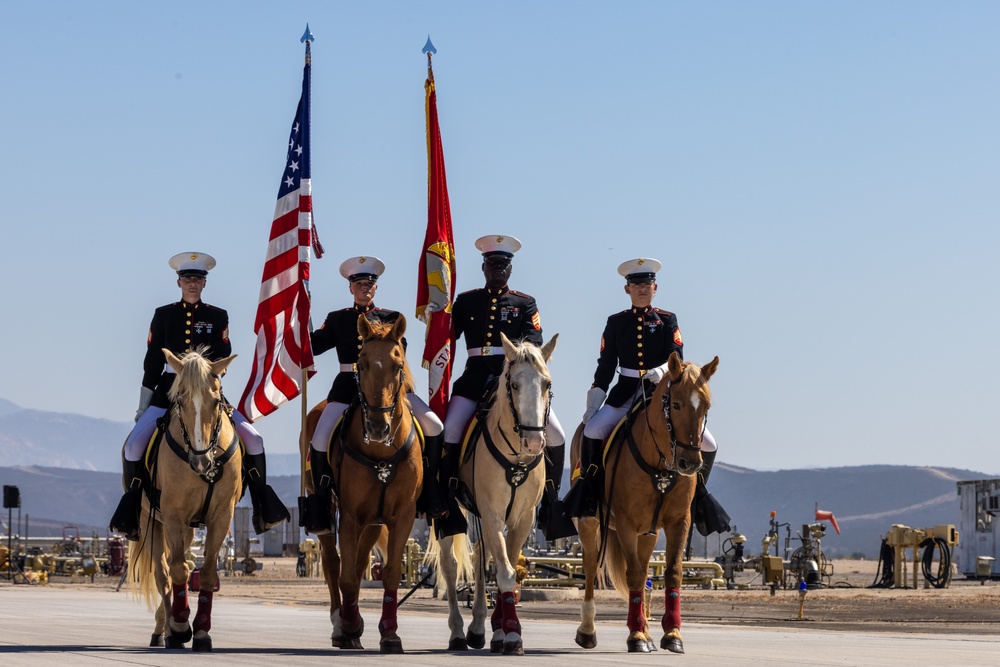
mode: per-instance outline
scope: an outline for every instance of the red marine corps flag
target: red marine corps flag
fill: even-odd
[[[284,403],[298,396],[307,376],[315,374],[309,331],[310,303],[308,289],[311,246],[315,247],[317,259],[322,255],[312,218],[310,158],[310,96],[311,62],[310,42],[313,38],[307,25],[302,41],[307,44],[301,95],[289,140],[285,169],[279,190],[260,287],[258,308],[254,327],[257,340],[252,372],[240,402],[240,411],[252,422],[270,413]]]
[[[455,289],[455,264],[454,243],[443,153],[436,104],[436,96],[431,57],[436,51],[429,37],[423,51],[428,56],[428,75],[425,85],[425,100],[427,131],[428,175],[428,222],[419,267],[416,316],[427,325],[422,364],[428,371],[429,406],[443,420],[447,410],[451,372],[455,348],[455,339],[451,313]]]

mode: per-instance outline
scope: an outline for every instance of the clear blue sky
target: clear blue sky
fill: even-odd
[[[317,226],[329,254],[312,267],[315,320],[351,301],[337,265],[349,255],[377,255],[388,264],[376,302],[410,317],[410,363],[418,368],[424,328],[413,316],[418,257],[427,216],[422,47],[429,32],[439,51],[434,62],[457,248],[459,290],[481,287],[480,259],[472,242],[483,234],[513,234],[522,240],[510,286],[537,296],[545,335],[562,334],[553,363],[557,412],[570,430],[582,414],[606,316],[628,305],[616,268],[622,260],[645,254],[664,261],[656,304],[678,314],[689,361],[720,359],[710,420],[723,461],[759,469],[886,463],[966,467],[998,475],[1000,224],[999,4],[994,2],[707,2],[63,3],[42,1],[0,6],[0,156],[3,220],[2,263],[7,288],[0,331],[0,396],[27,407],[126,421],[136,409],[147,327],[155,307],[180,298],[167,259],[177,252],[200,249],[219,258],[203,298],[229,310],[235,352],[225,390],[236,401],[249,372],[259,279],[289,128],[299,92],[306,21],[313,29],[313,184]],[[258,423],[270,452],[296,451],[299,406],[296,401]],[[319,357],[309,402],[324,397],[338,363],[331,353]]]

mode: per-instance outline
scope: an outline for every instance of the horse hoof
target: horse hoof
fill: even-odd
[[[684,654],[683,643],[681,639],[664,636],[661,641],[660,647],[674,653]]]
[[[170,628],[167,636],[174,639],[178,643],[182,645],[192,640],[193,632],[192,628],[189,623],[182,631],[176,631]]]
[[[206,635],[203,637],[194,637],[192,644],[192,648],[193,652],[212,652],[213,649],[212,644],[212,640],[210,636]]]
[[[649,652],[655,652],[659,650],[656,646],[655,641],[651,638],[647,638],[646,642],[649,650]]]
[[[491,653],[502,653],[504,646],[504,640],[491,640],[490,645],[490,649]]]
[[[523,644],[522,640],[518,639],[518,640],[509,642],[505,641],[502,645],[502,655],[524,655]]]
[[[580,631],[577,631],[575,639],[576,643],[584,649],[594,649],[597,645],[597,637],[596,633],[584,633]]]
[[[403,654],[404,652],[401,640],[397,639],[391,639],[387,640],[380,641],[380,654]]]
[[[468,643],[468,647],[474,649],[482,649],[485,645],[485,633],[476,633],[468,632],[466,638]]]
[[[363,647],[359,638],[340,637],[333,639],[332,644],[335,647],[345,650],[363,650]]]
[[[628,653],[646,653],[650,652],[649,647],[645,639],[629,639],[627,642]]]
[[[469,649],[469,642],[464,638],[459,637],[450,639],[448,647],[448,651],[465,651]],[[483,637],[483,643],[485,640]]]
[[[164,635],[153,633],[151,637],[149,645],[151,647],[164,647]]]
[[[164,639],[164,647],[168,650],[183,649],[185,648],[184,643],[175,637],[171,634],[167,634]]]

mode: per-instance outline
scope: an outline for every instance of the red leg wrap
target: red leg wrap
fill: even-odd
[[[186,584],[174,584],[172,587],[172,596],[171,616],[174,621],[181,622],[185,622],[188,620],[190,611],[189,609]]]
[[[494,632],[502,627],[503,616],[501,604],[497,601],[490,619],[491,623],[491,628]]]
[[[630,632],[644,632],[647,625],[643,609],[644,591],[629,591],[629,598],[627,622],[627,626]]]
[[[502,627],[503,631],[508,634],[513,632],[521,634],[521,627],[516,613],[515,598],[514,592],[500,592],[500,604],[502,611],[502,618],[503,616]]]
[[[357,599],[350,600],[344,599],[340,611],[340,615],[343,620],[351,623],[352,625],[356,623],[360,617],[360,614]]]
[[[211,616],[213,597],[213,591],[201,591],[199,594],[197,611],[193,626],[194,632],[202,631],[209,632],[211,625]]]
[[[665,594],[665,611],[662,620],[662,627],[664,631],[668,633],[675,628],[679,629],[681,625],[680,596],[680,588],[667,588]]]
[[[386,590],[383,595],[382,614],[379,626],[380,633],[395,632],[398,628],[397,612],[398,602],[398,592],[394,590],[390,591]]]

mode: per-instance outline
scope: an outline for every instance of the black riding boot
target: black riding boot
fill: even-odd
[[[459,443],[444,442],[438,477],[440,486],[444,491],[447,509],[439,518],[433,519],[436,534],[439,539],[448,536],[466,532],[468,525],[466,520],[458,505],[457,499],[458,485],[457,473],[459,465],[460,447]]]
[[[243,467],[247,478],[253,510],[252,523],[256,534],[262,534],[277,525],[291,519],[287,508],[274,491],[266,482],[266,462],[264,453],[257,454],[247,455],[243,461]]]
[[[313,493],[305,498],[300,498],[300,524],[307,532],[318,535],[329,533],[332,529],[332,523],[330,514],[332,501],[332,471],[327,458],[327,452],[317,451],[310,445],[310,463],[311,473],[314,489]]]
[[[136,541],[140,538],[139,531],[143,479],[142,474],[142,461],[130,461],[123,458],[123,485],[125,491],[114,513],[109,526],[111,531],[123,534],[130,541]]]
[[[600,498],[603,481],[603,443],[601,439],[590,438],[583,436],[581,440],[580,465],[581,474],[578,483],[574,484],[564,501],[570,517],[587,517],[596,515]]]
[[[692,521],[700,534],[707,537],[713,533],[724,533],[730,530],[730,517],[726,511],[707,489],[706,485],[717,453],[716,451],[708,452],[702,451],[703,466],[698,475],[698,479],[694,498],[692,502],[691,511]]]
[[[435,436],[425,436],[425,451],[423,487],[418,507],[426,514],[429,519],[438,519],[448,512],[448,505],[447,498],[442,485],[438,480],[442,457],[442,449],[444,442],[443,433]]]
[[[566,510],[565,504],[559,499],[559,494],[562,478],[565,453],[565,446],[561,445],[557,447],[548,446],[544,448],[546,481],[538,514],[537,524],[549,542],[559,539],[572,536],[578,534]]]

